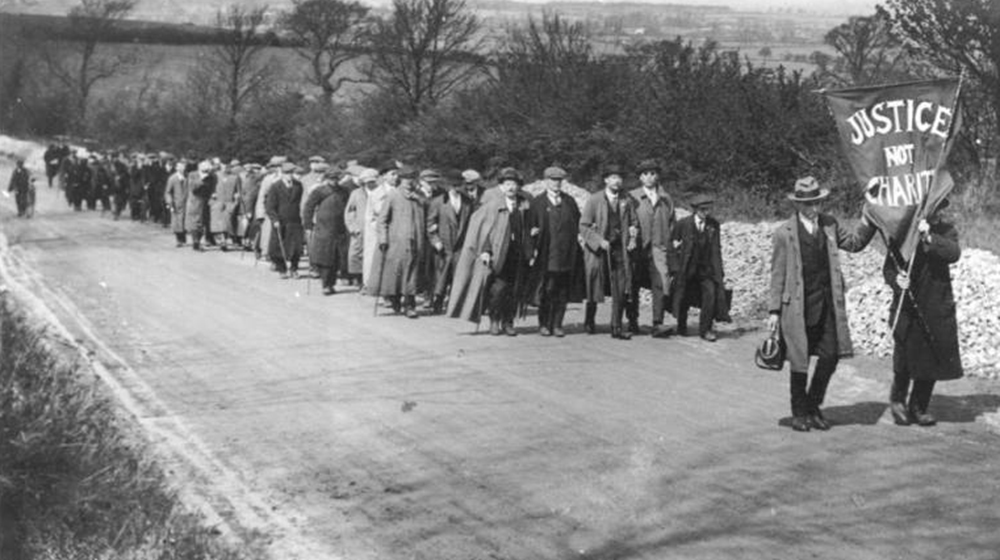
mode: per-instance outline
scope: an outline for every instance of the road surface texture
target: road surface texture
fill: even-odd
[[[1000,449],[997,384],[971,379],[941,384],[931,408],[942,422],[932,429],[893,426],[886,408],[888,362],[862,358],[844,361],[831,386],[826,411],[836,425],[831,432],[793,433],[788,427],[787,373],[769,373],[752,366],[752,352],[762,333],[729,328],[714,345],[694,338],[654,340],[645,335],[626,342],[582,334],[580,306],[569,313],[570,335],[563,339],[537,337],[529,319],[516,339],[475,333],[473,324],[435,316],[410,321],[382,307],[374,318],[372,300],[346,288],[333,297],[320,296],[316,281],[282,280],[248,255],[175,248],[169,231],[91,212],[71,212],[57,189],[47,189],[41,179],[37,217],[28,221],[13,218],[13,199],[2,199],[3,266],[7,283],[29,293],[90,353],[97,371],[147,433],[186,497],[228,534],[261,544],[275,558],[476,560],[605,559],[1000,559]],[[0,177],[6,182],[11,166],[5,162]]]

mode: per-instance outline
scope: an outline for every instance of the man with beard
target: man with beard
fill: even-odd
[[[191,235],[193,251],[203,251],[201,244],[202,236],[206,234],[205,227],[205,211],[209,200],[215,190],[217,179],[212,171],[213,167],[210,161],[204,160],[198,164],[197,170],[188,175],[187,181],[188,191],[186,206],[185,229]]]
[[[280,166],[278,178],[271,187],[265,203],[267,215],[271,222],[273,230],[270,239],[268,254],[281,278],[298,278],[298,265],[301,257],[304,235],[300,210],[301,206],[302,188],[301,183],[292,176],[296,167],[292,162],[285,162]]]
[[[564,337],[563,321],[574,283],[584,274],[578,241],[580,217],[580,211],[575,200],[562,192],[562,183],[566,177],[566,172],[561,167],[548,167],[544,172],[545,191],[531,200],[529,220],[530,233],[534,244],[532,282],[536,289],[538,306],[539,335]]]
[[[309,243],[309,256],[311,265],[315,266],[320,277],[324,295],[334,295],[338,272],[346,272],[347,254],[350,241],[344,219],[348,193],[339,183],[341,174],[337,169],[327,172],[318,186],[314,188],[304,206],[303,221]]]
[[[472,211],[472,203],[464,192],[465,182],[462,175],[448,176],[448,185],[446,193],[432,200],[428,208],[427,231],[430,244],[432,248],[435,270],[432,306],[433,313],[440,314],[443,310],[443,304],[451,285],[458,256],[465,238],[465,234]]]
[[[609,165],[601,172],[605,188],[592,194],[585,205],[580,219],[580,232],[585,244],[584,252],[586,272],[587,298],[584,327],[588,334],[594,334],[597,305],[603,301],[606,294],[610,294],[612,300],[611,321],[611,336],[616,339],[629,340],[633,334],[623,327],[622,317],[631,283],[631,272],[630,255],[637,247],[638,229],[634,206],[629,196],[622,193],[623,175],[621,168],[616,165]]]
[[[530,202],[520,191],[524,181],[520,173],[512,168],[504,168],[497,175],[499,196],[490,197],[472,216],[458,263],[448,303],[448,315],[478,322],[484,310],[490,316],[490,334],[516,336],[513,322],[519,310],[526,304],[527,292],[525,288],[531,255],[533,250],[527,224]]]
[[[416,296],[427,282],[421,273],[426,243],[426,200],[411,179],[401,180],[398,188],[392,188],[377,215],[377,234],[379,254],[375,258],[371,275],[371,282],[368,286],[370,295],[385,297],[397,313],[402,309],[407,317],[413,319],[418,317],[416,310]]]
[[[639,288],[648,288],[652,294],[652,337],[668,337],[671,331],[663,325],[665,292],[669,285],[671,272],[675,269],[675,255],[672,245],[672,233],[675,221],[673,201],[660,182],[661,166],[654,160],[644,160],[637,168],[641,185],[630,193],[634,201],[639,228],[640,244],[635,254],[630,300],[627,312],[630,333],[639,333]]]

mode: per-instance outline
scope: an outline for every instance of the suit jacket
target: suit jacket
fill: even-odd
[[[787,347],[786,357],[793,372],[808,372],[809,359],[805,320],[805,303],[802,276],[802,263],[798,230],[798,214],[776,227],[772,237],[773,244],[769,304],[769,311],[780,314],[781,333]],[[826,240],[839,355],[845,357],[854,354],[846,312],[845,289],[839,257],[839,248],[850,252],[858,252],[865,248],[875,233],[875,228],[863,220],[859,221],[853,230],[849,231],[841,227],[834,217],[821,213],[817,222]]]
[[[427,214],[427,226],[428,238],[432,245],[441,244],[443,253],[449,255],[459,251],[464,241],[466,231],[473,208],[472,201],[463,194],[459,196],[462,202],[459,212],[455,211],[451,203],[450,195],[447,194],[431,199]]]

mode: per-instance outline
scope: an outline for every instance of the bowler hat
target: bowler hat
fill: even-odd
[[[545,169],[543,175],[545,179],[564,179],[567,175],[566,171],[561,168],[556,166],[552,166]]]
[[[647,159],[641,161],[637,167],[637,174],[640,174],[648,172],[654,172],[658,174],[662,173],[662,169],[658,161],[654,159]]]
[[[520,185],[523,185],[524,180],[522,176],[515,168],[511,167],[508,167],[501,169],[497,176],[497,181],[501,183],[508,180],[512,180],[516,182]]]
[[[610,164],[604,166],[601,171],[601,179],[608,177],[610,175],[616,174],[620,176],[624,176],[624,174],[621,166],[616,164]]]
[[[796,180],[792,193],[787,195],[788,199],[795,202],[808,202],[821,200],[825,198],[829,195],[829,189],[821,188],[817,180],[812,175]]]

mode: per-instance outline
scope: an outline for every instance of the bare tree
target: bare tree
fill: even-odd
[[[464,84],[483,69],[482,58],[480,54],[484,39],[479,33],[481,24],[477,17],[468,11],[464,0],[393,0],[393,12],[389,18],[375,22],[370,41],[371,50],[367,72],[369,79],[379,87],[401,97],[415,116],[434,105]]]
[[[370,9],[355,0],[295,0],[293,11],[283,14],[282,25],[296,40],[295,52],[310,63],[309,80],[323,90],[323,100],[328,103],[344,83],[359,81],[354,78],[337,74],[344,64],[363,55],[364,22]]]
[[[976,158],[996,157],[1000,146],[1000,2],[993,0],[889,0],[878,7],[879,13],[890,21],[909,47],[931,60],[939,68],[955,75],[964,70],[968,83],[962,88],[965,107],[963,128],[967,133],[969,151],[976,152]]]
[[[859,86],[868,85],[887,78],[899,64],[905,55],[900,43],[891,32],[891,27],[883,16],[876,15],[865,17],[852,17],[846,22],[828,32],[823,40],[835,49],[841,58],[836,65],[842,70],[834,77],[843,84]]]
[[[98,82],[114,76],[136,62],[135,53],[119,51],[105,55],[98,53],[98,46],[134,8],[136,0],[81,0],[81,4],[71,9],[68,15],[70,28],[76,38],[63,49],[50,44],[40,52],[52,75],[71,92],[76,101],[78,126],[86,122],[87,103],[94,85]]]
[[[236,130],[238,119],[245,105],[252,96],[268,85],[274,74],[274,68],[263,59],[268,42],[264,32],[265,16],[267,12],[267,6],[249,8],[233,3],[225,11],[221,10],[217,12],[216,25],[219,42],[211,51],[206,62],[212,68],[218,69],[219,76],[223,80],[224,99],[231,133]]]

